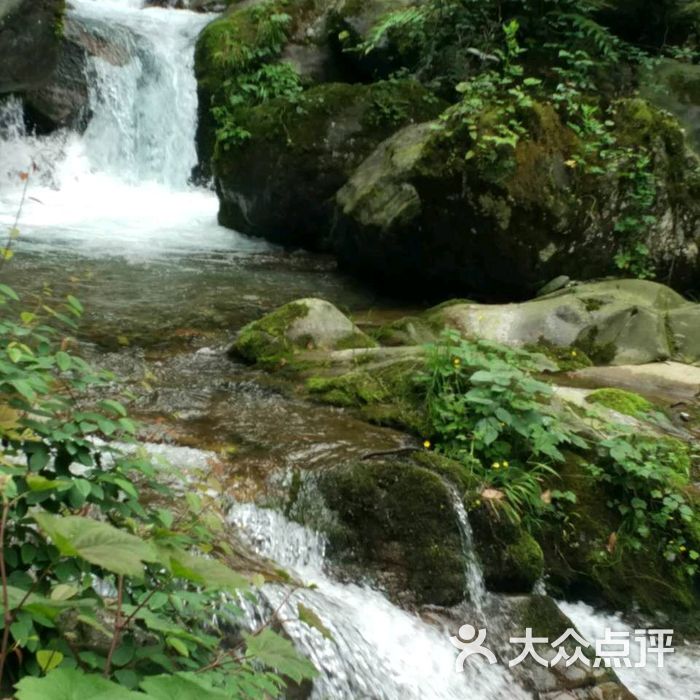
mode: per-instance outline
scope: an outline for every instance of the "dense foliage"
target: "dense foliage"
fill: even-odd
[[[230,567],[232,552],[219,499],[206,496],[221,487],[200,475],[168,474],[163,466],[155,467],[135,440],[136,428],[121,402],[109,397],[113,378],[94,371],[72,351],[71,334],[83,308],[72,296],[58,308],[50,304],[51,289],[40,297],[22,302],[11,288],[0,284],[0,492],[3,500],[0,521],[0,593],[3,611],[0,674],[4,694],[15,686],[17,700],[33,700],[71,697],[148,698],[258,698],[278,696],[288,679],[297,681],[314,676],[315,668],[267,625],[249,634],[237,632],[237,596],[252,596],[263,578],[239,573]],[[178,489],[184,477],[191,481],[184,499]]]
[[[548,519],[561,519],[568,507],[577,501],[574,493],[560,489],[559,472],[567,459],[581,459],[593,482],[604,485],[606,504],[616,522],[619,548],[636,551],[644,547],[655,550],[668,561],[677,563],[685,576],[695,577],[700,556],[700,522],[687,494],[691,465],[690,449],[678,440],[650,435],[638,435],[628,427],[600,421],[598,413],[588,421],[572,412],[568,417],[552,407],[553,387],[535,376],[539,368],[537,356],[523,350],[515,350],[485,341],[466,341],[454,332],[446,332],[442,342],[429,348],[427,371],[422,379],[426,392],[426,404],[436,450],[462,463],[496,498],[494,502],[510,520],[521,521],[532,530],[540,529]]]

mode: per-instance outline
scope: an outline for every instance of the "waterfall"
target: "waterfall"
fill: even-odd
[[[154,257],[169,248],[195,250],[205,240],[216,246],[264,247],[247,245],[241,237],[216,225],[217,199],[212,192],[189,185],[190,172],[197,162],[195,140],[197,113],[197,95],[193,67],[195,38],[212,16],[183,10],[143,7],[143,0],[71,0],[67,20],[74,32],[87,35],[96,55],[88,57],[86,73],[91,119],[83,135],[64,129],[44,137],[26,132],[19,99],[7,99],[0,104],[0,225],[11,225],[17,212],[23,189],[20,172],[30,173],[28,197],[21,216],[21,245],[53,247],[64,244],[87,256]]]
[[[454,511],[457,518],[462,540],[462,547],[465,564],[465,590],[467,598],[476,611],[480,615],[487,594],[482,569],[475,550],[471,525],[462,499],[455,488],[450,487]]]
[[[501,666],[467,665],[465,674],[454,673],[455,651],[449,642],[449,632],[393,605],[382,593],[367,586],[338,582],[325,572],[325,543],[321,536],[289,521],[279,513],[249,505],[236,505],[232,511],[231,520],[242,537],[261,555],[274,560],[302,582],[315,584],[313,589],[303,588],[290,595],[290,586],[266,584],[262,591],[267,604],[263,606],[248,606],[251,626],[256,627],[273,611],[278,609],[286,632],[319,669],[321,676],[315,681],[312,699],[355,700],[362,698],[381,700],[462,700],[466,697],[476,700],[514,700],[531,697],[515,684],[512,678]],[[312,610],[328,630],[327,636],[297,620],[299,603]]]

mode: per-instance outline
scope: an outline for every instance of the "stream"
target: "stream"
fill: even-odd
[[[246,607],[247,624],[253,627],[281,605],[291,618],[299,601],[315,612],[329,630],[329,637],[296,621],[285,622],[285,631],[321,670],[310,697],[321,699],[512,699],[537,697],[519,684],[504,665],[467,665],[466,674],[453,673],[456,653],[449,640],[455,616],[474,623],[507,607],[485,591],[478,564],[471,552],[469,523],[462,509],[458,513],[465,549],[465,588],[474,603],[446,616],[403,611],[365,582],[338,581],[326,567],[323,538],[259,504],[295,470],[319,470],[368,453],[414,445],[413,439],[397,431],[370,426],[343,409],[314,405],[284,392],[264,374],[229,359],[227,349],[238,328],[287,301],[306,296],[323,297],[348,312],[370,311],[374,318],[392,318],[410,311],[338,273],[332,260],[302,252],[289,252],[216,225],[217,199],[212,191],[190,185],[190,174],[197,161],[194,140],[197,106],[192,54],[196,35],[213,16],[160,8],[142,9],[142,0],[71,0],[68,19],[92,35],[105,36],[127,60],[115,63],[99,56],[90,59],[87,76],[92,117],[83,135],[66,130],[40,137],[26,131],[19,101],[11,99],[0,105],[0,227],[11,227],[21,207],[15,259],[3,271],[2,281],[29,295],[47,287],[56,299],[73,293],[87,308],[80,338],[83,355],[116,373],[135,395],[131,411],[144,422],[143,436],[152,451],[184,470],[216,464],[235,500],[229,523],[250,547],[316,587],[298,591],[285,603],[290,590],[279,584],[265,584],[260,605]],[[700,698],[697,680],[698,649],[680,647],[664,668],[640,675],[636,669],[621,670],[620,678],[640,700]],[[607,626],[627,629],[628,623],[578,603],[562,603],[560,607],[589,639]],[[30,172],[26,194],[19,173]]]

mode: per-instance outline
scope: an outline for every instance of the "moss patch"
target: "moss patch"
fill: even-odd
[[[653,404],[643,397],[636,393],[614,388],[599,389],[594,391],[585,398],[587,402],[601,405],[626,415],[636,417],[654,410]]]

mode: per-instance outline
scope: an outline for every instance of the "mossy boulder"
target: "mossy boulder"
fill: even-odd
[[[41,87],[52,73],[58,60],[63,29],[63,19],[65,11],[65,0],[1,0],[0,5],[0,94],[10,92],[18,92]]]
[[[249,362],[265,364],[277,364],[288,361],[294,355],[305,350],[330,350],[344,348],[361,348],[375,346],[374,341],[366,335],[346,316],[330,303],[322,299],[309,298],[298,300],[285,305],[260,319],[249,324],[241,330],[233,346],[233,352]]]
[[[311,88],[294,100],[280,98],[255,107],[237,111],[237,124],[251,135],[240,144],[218,154],[213,164],[220,202],[219,220],[222,224],[251,235],[261,236],[282,244],[299,245],[313,249],[327,249],[334,213],[334,196],[366,156],[384,139],[398,128],[437,114],[441,108],[439,101],[415,81],[405,80],[368,85],[331,83]]]
[[[700,337],[695,322],[700,316],[700,305],[689,302],[671,289],[655,282],[628,279],[604,281],[573,285],[547,296],[517,304],[480,304],[460,302],[439,306],[425,313],[422,321],[432,327],[456,329],[466,338],[482,338],[510,345],[541,348],[547,356],[557,356],[551,348],[569,348],[564,369],[575,369],[580,355],[587,360],[580,364],[640,364],[664,360],[674,357],[689,359],[700,356]]]
[[[417,604],[453,605],[463,601],[465,593],[465,571],[459,527],[450,490],[439,476],[428,469],[406,460],[396,462],[370,460],[347,465],[321,476],[320,489],[329,508],[335,513],[342,528],[331,539],[332,554],[348,565],[357,564],[368,570],[391,592],[409,592]]]
[[[514,147],[495,147],[480,152],[466,128],[435,123],[408,126],[381,144],[354,172],[337,196],[338,220],[334,232],[334,247],[343,267],[394,290],[451,294],[478,293],[510,298],[529,296],[550,279],[562,275],[584,280],[616,273],[615,257],[624,245],[614,228],[626,183],[612,172],[594,173],[574,166],[573,156],[583,147],[580,137],[562,123],[552,105],[535,103],[519,116],[527,131]],[[692,286],[698,282],[697,201],[700,188],[697,159],[685,149],[683,133],[676,120],[640,99],[618,101],[616,135],[620,144],[647,151],[658,187],[652,214],[655,222],[641,242],[649,249],[649,260],[675,284]],[[497,110],[485,107],[481,119],[482,129],[488,130]]]
[[[495,508],[485,505],[470,511],[470,521],[473,527],[476,550],[482,566],[485,580],[488,590],[511,593],[529,593],[544,573],[544,558],[542,550],[536,540],[521,527],[510,522]]]

